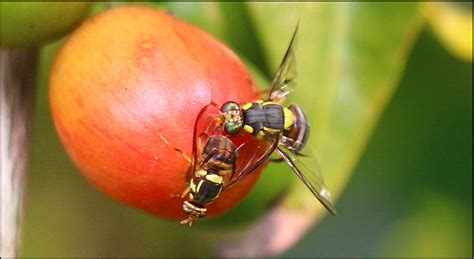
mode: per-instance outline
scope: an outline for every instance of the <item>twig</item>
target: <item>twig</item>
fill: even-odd
[[[34,89],[37,67],[39,49],[1,49],[1,125],[1,157],[2,177],[1,184],[2,206],[1,216],[2,228],[1,252],[2,257],[13,257],[17,256],[21,239],[21,227],[23,211],[23,205],[26,182],[26,174],[28,158],[28,138],[30,129],[32,110],[34,102]]]

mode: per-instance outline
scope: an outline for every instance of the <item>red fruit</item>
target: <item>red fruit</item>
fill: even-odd
[[[218,104],[231,100],[239,102],[252,100],[256,95],[256,89],[247,69],[234,53],[211,36],[197,28],[163,12],[145,7],[122,7],[107,11],[87,20],[71,35],[57,55],[50,78],[50,94],[51,108],[58,133],[70,157],[88,180],[97,187],[117,200],[160,216],[175,219],[186,218],[181,209],[182,200],[176,197],[186,188],[185,177],[189,164],[179,153],[165,144],[159,137],[160,132],[173,146],[182,149],[186,154],[191,155],[195,119],[200,110],[212,100]],[[220,198],[208,207],[210,216],[225,212],[238,203],[250,190],[259,176],[259,172],[255,172],[230,189],[222,193]]]

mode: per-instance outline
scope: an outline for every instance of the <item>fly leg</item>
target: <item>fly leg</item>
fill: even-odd
[[[186,195],[190,192],[190,188],[189,185],[188,185],[181,195],[179,196],[182,200],[185,196],[186,198]]]
[[[161,134],[159,134],[159,136],[167,146],[171,148],[180,153],[181,157],[182,156],[190,163],[188,164],[192,164],[192,162],[191,158],[180,149],[175,147],[171,146],[168,140]]]
[[[180,149],[172,146],[166,138],[161,134],[159,134],[159,136],[166,145],[171,148],[178,152],[190,165],[192,169],[192,167],[193,163],[191,158],[185,153]],[[189,192],[190,188],[188,183],[186,183],[186,189],[180,194],[171,194],[171,197],[174,198],[184,198]],[[191,179],[189,178],[191,177],[187,176],[187,179]],[[188,172],[188,176],[189,174],[190,169]]]

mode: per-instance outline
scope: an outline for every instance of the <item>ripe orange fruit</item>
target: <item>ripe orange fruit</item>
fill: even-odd
[[[185,175],[190,165],[181,155],[162,141],[159,133],[169,140],[172,146],[181,149],[190,156],[193,142],[193,128],[198,112],[212,100],[219,105],[230,100],[241,102],[255,99],[257,89],[247,69],[235,54],[215,38],[195,27],[163,12],[146,7],[134,6],[111,9],[87,20],[69,37],[55,59],[50,78],[50,102],[56,128],[68,154],[87,179],[98,188],[117,200],[160,216],[172,219],[182,219],[186,217],[181,210],[182,199],[178,197],[186,187]],[[225,212],[238,203],[250,190],[259,176],[259,172],[255,172],[230,189],[222,193],[220,198],[208,207],[210,216]]]

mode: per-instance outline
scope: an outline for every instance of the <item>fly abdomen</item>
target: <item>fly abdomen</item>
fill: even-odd
[[[194,178],[190,186],[191,195],[193,202],[198,204],[205,205],[209,203],[218,198],[222,189],[223,185],[223,181],[222,177],[217,174],[210,172],[205,175]]]
[[[300,152],[304,147],[308,140],[309,133],[310,127],[308,121],[304,112],[299,106],[295,104],[291,104],[288,108],[293,114],[294,122],[291,127],[285,130],[284,135],[286,143],[285,144],[289,149],[296,153],[300,153]]]

